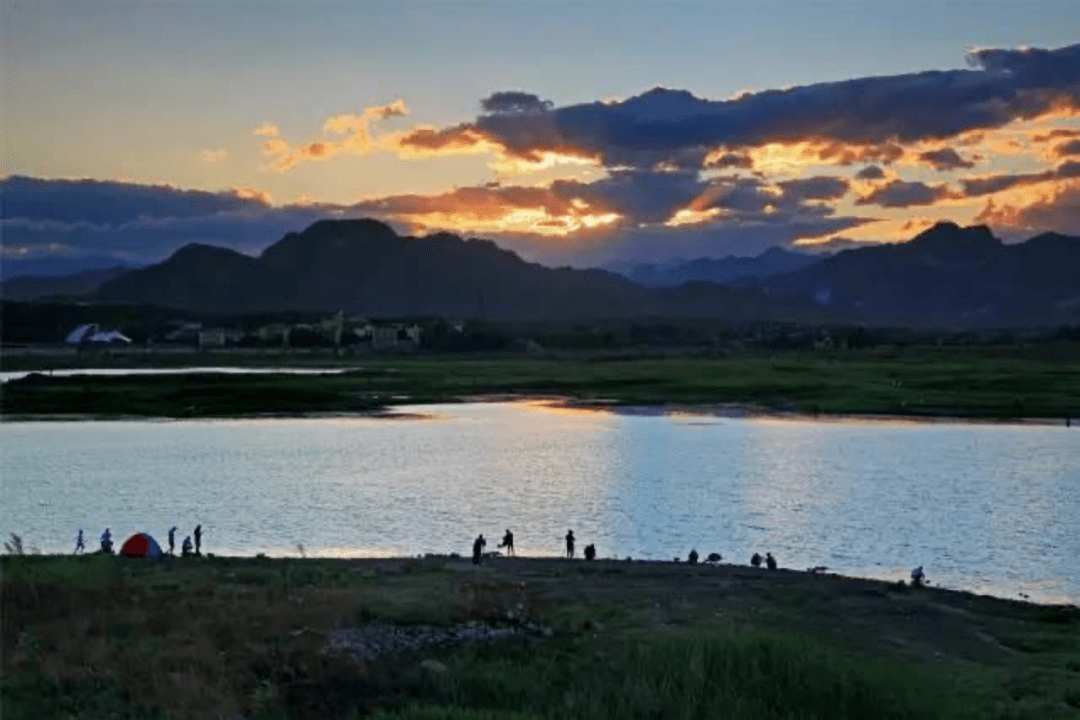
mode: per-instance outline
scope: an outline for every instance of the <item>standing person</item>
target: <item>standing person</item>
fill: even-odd
[[[514,556],[514,536],[510,529],[507,529],[503,539],[499,547],[505,548],[508,556]]]
[[[174,555],[175,541],[175,532],[178,527],[174,526],[168,531],[169,553],[170,555]]]
[[[483,549],[486,545],[486,541],[481,533],[474,542],[473,545],[473,551],[472,558],[473,564],[478,566],[482,564],[482,555]]]
[[[191,536],[186,536],[182,544],[182,556],[186,557],[191,553],[192,547]]]
[[[777,563],[776,559],[772,556],[771,552],[767,552],[765,557],[767,568],[770,570],[777,570]]]
[[[108,553],[112,553],[112,543],[110,530],[107,526],[100,539],[102,552]]]
[[[574,544],[575,540],[574,535],[572,529],[570,529],[565,537],[566,543],[566,558],[574,558]]]
[[[201,524],[196,526],[194,531],[195,545],[195,556],[201,556],[201,541],[202,533]]]
[[[75,549],[73,554],[78,554],[85,551],[85,547],[84,540],[83,531],[80,527],[76,540],[76,544]]]

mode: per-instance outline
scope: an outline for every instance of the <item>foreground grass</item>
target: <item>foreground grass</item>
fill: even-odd
[[[398,718],[1074,718],[1080,716],[1080,616],[1076,608],[1032,605],[935,590],[918,591],[879,582],[725,566],[500,559],[478,569],[461,560],[284,560],[207,558],[150,564],[104,556],[74,558],[25,556],[0,559],[2,616],[0,716],[12,718]],[[510,607],[552,631],[493,644],[401,651],[363,660],[326,650],[331,628],[394,624],[506,623]]]
[[[69,378],[38,376],[6,384],[0,391],[0,409],[6,417],[75,414],[102,416],[219,417],[272,413],[369,412],[393,404],[444,402],[480,395],[504,394],[561,396],[617,404],[739,404],[765,409],[812,413],[890,414],[1008,419],[1080,417],[1080,343],[1063,343],[1031,347],[979,348],[923,348],[714,357],[692,356],[658,357],[575,354],[556,357],[501,356],[493,357],[457,356],[366,357],[353,361],[363,366],[338,375],[295,376],[277,375],[86,376]]]

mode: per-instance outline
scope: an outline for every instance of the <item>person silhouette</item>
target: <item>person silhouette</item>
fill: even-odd
[[[107,527],[101,536],[100,540],[101,544],[101,550],[106,553],[113,553],[111,534],[110,529]]]
[[[923,566],[919,566],[911,571],[911,575],[912,585],[915,587],[922,587],[925,582],[925,575],[923,570]]]
[[[486,541],[481,533],[473,543],[473,551],[472,558],[473,564],[478,566],[482,564],[482,557],[483,549],[486,545]]]
[[[168,531],[169,553],[170,555],[174,555],[175,541],[175,533],[178,527],[174,526]]]
[[[83,531],[80,527],[77,534],[75,550],[73,554],[78,554],[85,551],[85,547]]]
[[[584,556],[587,561],[591,561],[595,559],[596,552],[595,545],[591,543],[584,548]]]
[[[510,529],[508,528],[501,543],[498,547],[505,548],[508,556],[514,556],[514,536]]]
[[[699,558],[699,554],[697,553],[696,549],[692,549],[688,556],[688,560],[689,564],[696,564]]]
[[[566,558],[574,558],[574,546],[575,540],[574,535],[572,529],[570,529],[565,537],[566,543]]]
[[[192,547],[191,536],[186,536],[182,544],[182,556],[186,557],[190,555],[192,551]]]
[[[760,567],[762,562],[762,558],[759,553],[755,552],[751,559],[752,566],[756,567]]]
[[[766,552],[766,558],[765,558],[767,566],[769,570],[773,570],[777,569],[777,562],[770,552]]]
[[[195,545],[195,556],[201,556],[201,545],[202,531],[201,524],[196,526],[194,531]]]

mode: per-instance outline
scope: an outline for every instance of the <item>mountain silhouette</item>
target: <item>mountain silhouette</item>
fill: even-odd
[[[769,249],[755,257],[738,257],[730,255],[722,259],[700,258],[693,260],[677,259],[657,264],[636,263],[632,264],[609,265],[606,269],[622,274],[640,285],[651,287],[672,287],[695,281],[708,281],[720,284],[748,284],[753,280],[791,271],[820,261],[823,256],[811,255],[789,251],[777,246]]]
[[[1080,238],[1048,233],[1019,244],[1005,245],[984,226],[964,227],[941,222],[908,242],[847,250],[792,270],[756,279],[742,274],[723,285],[698,279],[673,287],[645,287],[615,273],[599,269],[555,269],[528,262],[490,242],[443,233],[422,237],[399,237],[389,226],[374,220],[322,220],[269,246],[258,258],[207,245],[186,245],[161,264],[130,271],[101,285],[91,299],[115,302],[142,303],[216,313],[274,312],[296,310],[338,312],[376,316],[483,316],[493,319],[577,319],[655,317],[700,317],[956,327],[974,327],[1075,324],[1080,320]],[[753,259],[731,258],[705,263],[764,272],[768,262],[804,262],[781,249]]]
[[[909,242],[846,250],[811,266],[765,279],[764,284],[771,292],[792,297],[809,297],[832,314],[871,323],[958,326],[1045,325],[1080,322],[1080,238],[1048,233],[1016,245],[1005,245],[984,226],[963,227],[944,221],[921,233]]]

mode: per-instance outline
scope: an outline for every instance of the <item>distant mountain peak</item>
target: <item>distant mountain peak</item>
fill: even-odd
[[[318,220],[299,234],[305,238],[313,238],[333,236],[345,236],[355,240],[378,240],[397,239],[398,236],[390,226],[383,222],[369,218],[360,219],[328,219]]]
[[[1001,246],[1001,241],[993,235],[989,227],[985,225],[977,225],[966,227],[962,227],[953,222],[943,220],[916,236],[910,242],[915,246],[957,246],[961,245],[972,246]]]

